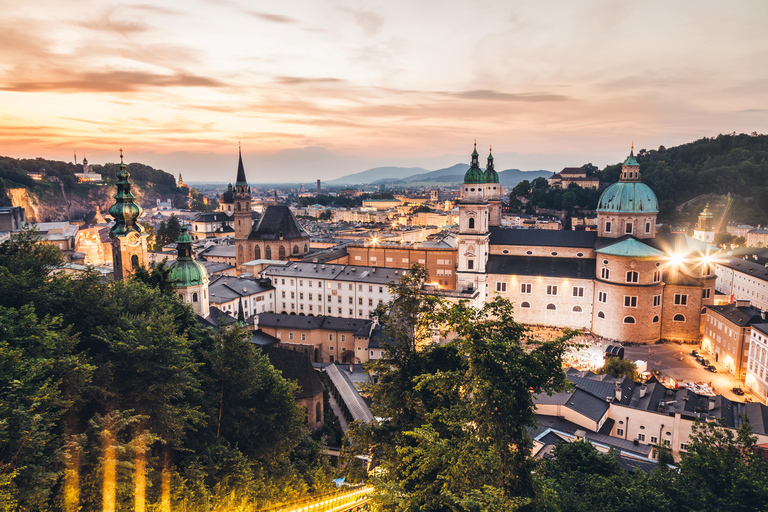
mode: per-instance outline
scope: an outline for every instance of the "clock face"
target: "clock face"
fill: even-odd
[[[135,232],[130,232],[126,237],[127,245],[134,246],[139,245],[140,241],[140,236],[139,234]]]

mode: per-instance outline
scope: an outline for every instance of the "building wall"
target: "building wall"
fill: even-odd
[[[297,403],[304,408],[307,414],[307,425],[310,430],[315,430],[323,425],[324,409],[323,393],[319,393],[311,397],[297,399]]]
[[[516,276],[488,274],[485,301],[491,301],[497,294],[513,302],[516,321],[527,324],[584,329],[592,329],[592,299],[594,292],[594,281],[590,279],[575,279],[532,276]],[[530,285],[530,293],[526,292]]]
[[[751,304],[763,310],[768,310],[768,281],[763,279],[754,277],[747,273],[722,265],[715,264],[717,277],[716,290],[729,296],[733,295],[735,299],[743,299],[750,300]]]
[[[768,404],[768,335],[765,330],[755,329],[751,329],[750,338],[750,343],[745,382],[746,387],[759,397],[762,402]]]
[[[377,266],[389,268],[409,268],[415,263],[421,264],[429,271],[430,281],[436,283],[442,288],[455,289],[456,285],[456,273],[458,250],[454,248],[450,249],[417,248],[394,246],[357,246],[351,245],[347,247],[349,265],[370,266]]]
[[[264,332],[280,339],[280,346],[294,350],[305,352],[313,362],[330,363],[338,362],[344,364],[362,364],[371,359],[368,344],[368,338],[363,336],[354,336],[355,331],[349,330],[307,329],[280,327],[258,326]]]
[[[643,239],[648,238],[654,238],[656,235],[656,214],[640,215],[633,213],[609,213],[598,212],[598,236],[609,238],[618,238],[627,234],[626,227],[627,224],[632,224],[632,236]],[[608,223],[610,223],[610,231],[608,231]],[[647,231],[646,227],[650,228]]]
[[[707,308],[704,321],[704,337],[702,341],[702,348],[717,362],[723,366],[738,379],[742,380],[746,379],[747,360],[751,335],[751,326],[738,326],[716,311]]]

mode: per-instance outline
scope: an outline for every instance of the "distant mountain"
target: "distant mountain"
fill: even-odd
[[[428,172],[428,170],[420,167],[407,168],[397,167],[379,167],[348,175],[326,182],[328,185],[353,185],[361,183],[368,184],[375,182],[384,182],[388,183],[392,180],[403,179],[416,174]]]

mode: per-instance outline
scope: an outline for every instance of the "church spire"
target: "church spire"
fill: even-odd
[[[121,157],[120,169],[117,173],[117,193],[114,197],[116,202],[109,210],[110,215],[115,219],[115,224],[110,231],[110,236],[124,236],[130,232],[141,233],[141,228],[137,222],[142,210],[140,206],[134,203],[134,197],[131,191],[131,185],[128,179],[130,176],[123,161],[122,149],[120,149],[120,159]]]
[[[239,157],[238,168],[237,172],[236,185],[238,188],[241,187],[247,188],[248,186],[246,179],[242,158],[242,154],[240,144],[239,142]]]

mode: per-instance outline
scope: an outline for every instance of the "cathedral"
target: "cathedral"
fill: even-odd
[[[235,232],[236,258],[236,269],[240,273],[243,263],[261,259],[286,261],[290,258],[300,258],[309,253],[310,236],[301,226],[287,205],[271,205],[266,208],[258,222],[254,225],[251,210],[251,192],[246,179],[241,152],[240,152],[235,186],[232,198]]]
[[[650,343],[661,339],[698,340],[703,328],[704,306],[713,304],[716,278],[710,254],[715,248],[702,241],[681,233],[656,233],[658,202],[653,190],[641,182],[640,167],[632,151],[623,164],[620,179],[603,192],[597,205],[597,232],[509,229],[500,226],[501,187],[490,154],[485,172],[479,168],[476,146],[470,168],[466,171],[459,208],[459,227],[457,289],[477,307],[498,294],[514,302],[516,320],[526,324],[584,329],[608,339]]]

